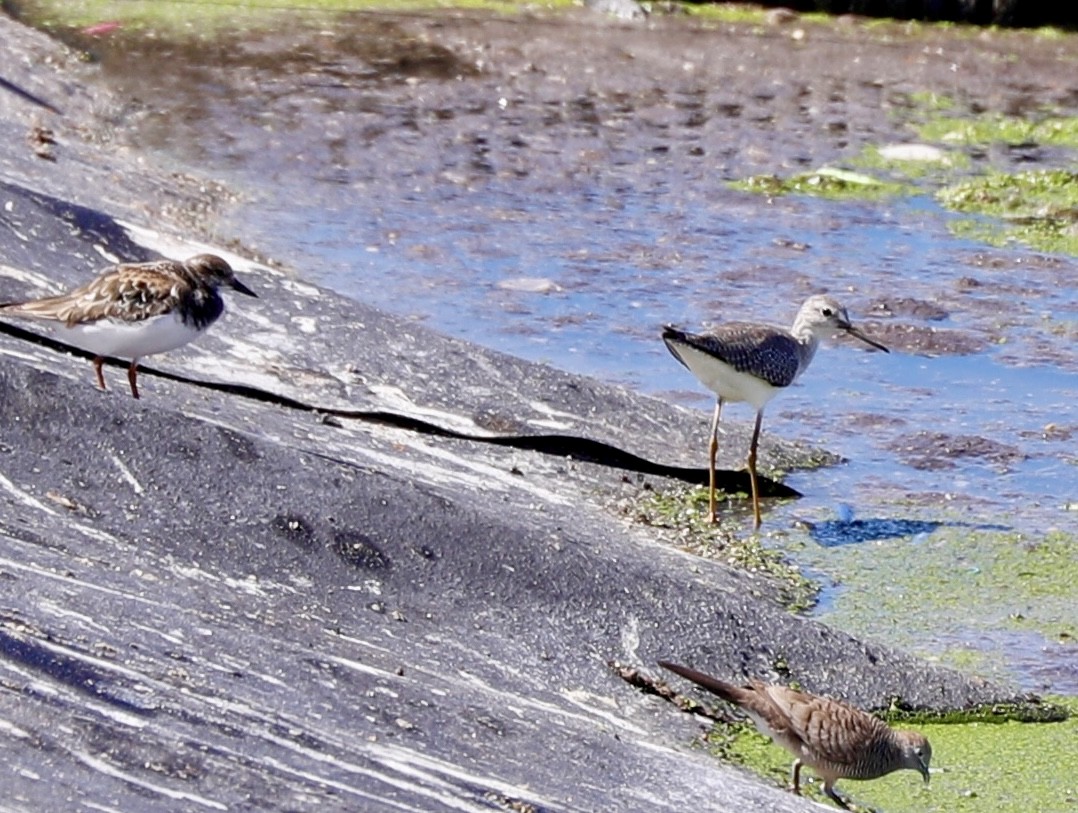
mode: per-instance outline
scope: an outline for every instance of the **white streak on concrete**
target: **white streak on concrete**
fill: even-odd
[[[120,258],[107,250],[104,246],[98,243],[94,243],[93,248],[98,255],[102,257],[105,261],[111,265],[114,265],[120,263]]]
[[[116,589],[108,587],[97,582],[91,582],[71,577],[66,569],[61,573],[55,573],[46,568],[12,559],[0,558],[0,565],[7,569],[30,573],[67,585],[76,585],[83,588],[114,596],[122,597],[128,600],[159,608],[168,608],[172,613],[176,608],[170,603],[147,599],[135,592]]]
[[[538,413],[547,415],[551,419],[557,418],[566,419],[570,422],[568,425],[573,425],[579,420],[579,416],[566,412],[555,409],[549,405],[541,401],[534,400],[529,402],[529,406]]]
[[[317,319],[313,317],[292,316],[291,321],[301,333],[310,334],[314,334],[318,332],[317,323]]]
[[[581,709],[587,715],[602,721],[611,727],[643,737],[648,735],[647,731],[628,722],[618,711],[615,704],[611,698],[580,690],[564,690],[561,695],[574,706]],[[608,713],[598,708],[602,703],[612,708]]]
[[[39,510],[51,516],[56,516],[58,513],[47,506],[18,487],[4,475],[0,474],[0,489],[6,491],[14,497],[16,501],[28,507]]]
[[[85,536],[96,541],[114,544],[118,543],[117,538],[113,535],[103,531],[77,523],[71,523],[71,527]]]
[[[100,804],[91,800],[84,799],[79,801],[81,805],[92,810],[101,811],[101,813],[125,813],[125,811],[115,808]]]
[[[446,785],[442,777],[450,777],[466,787],[486,787],[511,798],[520,798],[535,804],[542,809],[556,809],[562,807],[561,803],[538,795],[526,786],[510,784],[490,776],[469,772],[458,765],[434,758],[416,751],[391,745],[375,745],[368,749],[385,764],[403,775],[413,779],[433,784]],[[475,809],[470,806],[462,809]],[[490,807],[483,806],[484,811]]]
[[[80,621],[84,626],[100,631],[98,632],[107,633],[111,631],[109,627],[101,624],[91,617],[82,613],[79,613],[50,599],[41,599],[36,604],[36,608],[60,618],[74,619]]]
[[[372,667],[357,661],[337,656],[324,656],[324,659],[337,664],[353,671],[380,677],[395,679],[399,679],[399,676],[393,671]]]
[[[455,414],[438,409],[422,407],[415,404],[402,389],[396,386],[381,384],[374,384],[369,387],[370,391],[378,397],[385,410],[423,419],[441,426],[452,428],[464,433],[480,436],[494,437],[496,434],[483,429],[470,420]]]
[[[630,616],[626,625],[622,627],[621,634],[621,644],[624,657],[630,661],[636,661],[638,658],[638,649],[640,644],[639,621],[636,616]]]
[[[317,287],[294,280],[290,279],[282,279],[279,284],[283,289],[291,293],[313,299],[321,297],[321,292]]]
[[[50,294],[57,294],[63,292],[63,287],[57,284],[52,280],[38,273],[17,268],[0,263],[0,275],[41,289]]]
[[[157,784],[146,781],[118,768],[103,760],[89,754],[72,751],[74,757],[87,766],[103,774],[117,779],[150,792],[167,798],[189,802],[211,809],[227,811],[229,806],[196,794],[176,790]]]
[[[315,762],[329,764],[343,771],[379,781],[390,786],[437,802],[447,807],[469,813],[489,813],[489,804],[477,804],[459,797],[461,789],[428,776],[428,781],[437,787],[425,787],[416,783],[413,779],[407,779],[396,776],[392,773],[379,771],[352,763],[307,747],[288,739],[264,732],[262,738]],[[279,771],[291,773],[305,779],[318,782],[337,789],[366,797],[372,795],[344,783],[331,780],[324,776],[300,771],[271,758],[263,760]],[[387,764],[394,772],[407,775],[419,772],[400,769],[395,761]],[[365,749],[376,753],[382,749],[372,746]]]
[[[144,494],[144,489],[127,466],[122,461],[116,454],[110,454],[110,458],[117,467],[125,480],[132,488],[137,495]]]
[[[25,739],[30,738],[30,733],[23,729],[5,720],[0,719],[0,734],[10,737]]]

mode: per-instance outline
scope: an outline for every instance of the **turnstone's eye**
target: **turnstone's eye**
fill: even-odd
[[[821,310],[822,315],[826,317],[831,317],[833,314],[833,309],[826,307]]]

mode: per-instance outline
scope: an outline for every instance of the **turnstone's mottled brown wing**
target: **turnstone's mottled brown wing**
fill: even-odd
[[[70,326],[97,321],[104,318],[135,322],[168,312],[177,306],[180,294],[190,285],[181,277],[176,275],[176,263],[164,260],[157,262],[134,264],[122,264],[112,267],[90,282],[65,294],[6,306],[2,310],[12,315],[60,321]]]

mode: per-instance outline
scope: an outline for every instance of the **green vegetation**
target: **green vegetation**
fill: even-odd
[[[1038,250],[1078,254],[1078,173],[1065,170],[1037,170],[1013,174],[994,173],[971,179],[942,190],[936,195],[944,206],[955,211],[1003,219],[1002,225],[995,221],[975,220],[960,220],[951,225],[956,234],[983,240],[994,245],[1001,245],[1011,240],[1020,241]]]
[[[655,527],[673,530],[682,548],[702,557],[723,561],[735,567],[768,576],[776,583],[782,603],[793,611],[802,611],[813,606],[819,587],[801,574],[798,568],[789,562],[781,551],[765,547],[757,536],[739,537],[734,528],[722,521],[713,525],[707,519],[708,489],[686,487],[662,492],[647,492],[634,508],[636,521]],[[740,523],[752,511],[738,512],[735,522]],[[719,493],[719,498],[729,503],[732,496]],[[737,495],[738,502],[747,502],[746,495]],[[723,512],[732,512],[730,506],[722,506]]]
[[[185,0],[181,2],[159,2],[155,0],[28,0],[23,6],[22,14],[37,25],[55,29],[77,29],[110,21],[121,22],[125,30],[149,29],[179,37],[209,33],[219,30],[243,30],[275,26],[284,17],[291,21],[304,16],[315,17],[344,12],[367,11],[409,11],[444,8],[478,9],[517,14],[525,5],[515,0],[307,0],[293,8],[276,0],[245,0],[224,4],[214,0]],[[572,0],[543,0],[529,5],[547,8],[572,6]]]
[[[698,19],[730,24],[741,24],[761,26],[767,25],[768,15],[771,9],[749,3],[721,2],[717,3],[690,3],[683,6],[684,11]],[[834,19],[831,15],[818,12],[799,13],[796,23],[833,25]]]
[[[809,544],[798,550],[798,559],[815,569],[842,574],[842,588],[821,620],[855,635],[879,640],[990,678],[1006,677],[997,664],[1008,659],[1002,653],[1018,649],[1037,653],[1048,641],[1075,648],[1078,658],[1078,560],[1074,555],[1078,537],[1055,530],[1035,540],[1009,531],[973,528],[957,523],[942,526],[919,544],[902,537],[872,543],[825,548]],[[978,647],[972,650],[963,642],[977,640]]]
[[[1059,813],[1072,809],[1078,796],[1078,774],[1059,770],[1062,765],[1078,764],[1078,698],[1055,698],[1056,707],[1070,712],[1067,720],[1037,725],[990,717],[984,721],[959,724],[937,723],[901,724],[925,733],[933,745],[932,786],[925,788],[918,775],[904,770],[870,782],[840,781],[838,791],[857,803],[855,810],[885,810],[889,813],[1021,813],[1032,810]],[[709,744],[724,758],[751,768],[781,786],[787,785],[792,757],[749,726],[717,725],[709,736]],[[828,805],[818,783],[805,781],[813,774],[808,769],[802,771],[802,789],[805,794]]]
[[[876,199],[914,193],[914,188],[905,184],[880,180],[869,175],[828,167],[811,172],[798,174],[785,179],[772,175],[754,176],[742,181],[735,181],[730,184],[735,189],[773,196],[789,194],[806,194],[831,199]]]
[[[956,107],[956,102],[951,96],[930,91],[916,91],[911,93],[907,97],[912,108],[921,111],[935,112],[935,113],[952,110]]]
[[[1078,148],[1078,117],[1049,117],[1038,120],[997,115],[987,115],[976,118],[951,118],[945,117],[929,120],[917,128],[919,139],[950,144],[983,145],[994,143],[1015,144],[1030,143]]]
[[[731,24],[766,25],[766,9],[760,6],[738,3],[708,3],[706,4],[695,4],[685,6],[685,10],[694,17],[704,20]]]

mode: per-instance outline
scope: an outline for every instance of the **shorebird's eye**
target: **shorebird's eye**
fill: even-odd
[[[834,313],[832,308],[824,307],[821,312],[823,316],[827,317],[831,317]]]

